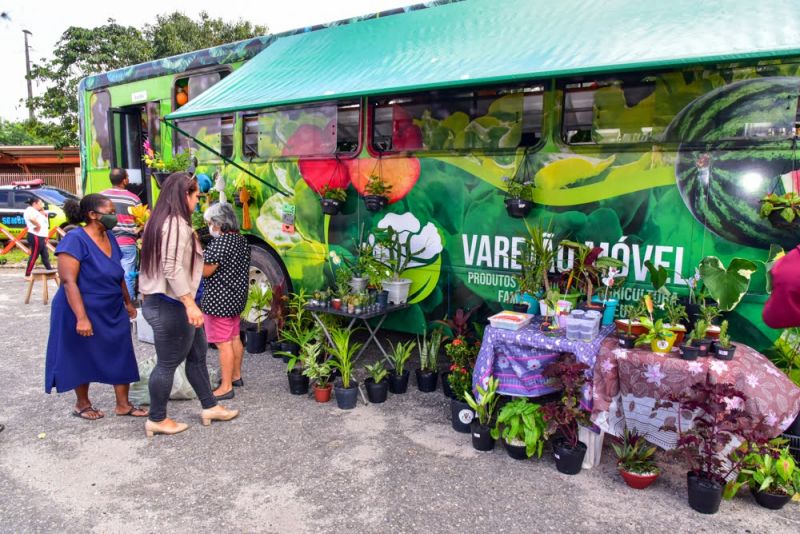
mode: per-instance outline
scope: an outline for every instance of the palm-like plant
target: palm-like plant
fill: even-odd
[[[355,356],[362,345],[361,343],[355,343],[351,342],[351,334],[359,329],[352,329],[335,327],[330,329],[330,336],[333,344],[328,348],[334,359],[330,362],[332,366],[340,371],[343,387],[347,389],[351,387],[352,370]]]
[[[478,395],[476,399],[470,392],[465,392],[465,401],[476,414],[481,425],[488,426],[493,418],[499,398],[497,394],[497,389],[499,386],[499,379],[491,376],[485,389],[480,385],[476,387]]]
[[[410,359],[414,346],[414,341],[403,342],[399,341],[393,347],[392,353],[389,357],[394,366],[396,375],[400,376],[404,374],[404,369],[406,362]]]

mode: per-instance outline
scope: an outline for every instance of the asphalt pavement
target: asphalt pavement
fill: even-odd
[[[293,533],[298,532],[398,533],[411,532],[634,532],[800,533],[800,505],[795,501],[780,511],[765,510],[745,492],[712,517],[693,512],[686,503],[685,468],[674,462],[664,464],[664,476],[644,492],[628,488],[617,473],[607,439],[601,466],[570,477],[557,473],[549,448],[541,459],[513,461],[499,445],[493,452],[479,453],[472,448],[469,435],[456,433],[450,426],[448,402],[441,393],[419,393],[413,381],[406,395],[391,395],[387,403],[340,411],[334,402],[319,405],[312,398],[289,395],[284,363],[268,354],[244,356],[244,385],[226,405],[242,410],[238,420],[201,427],[198,401],[173,401],[169,407],[169,415],[192,426],[178,436],[145,437],[142,419],[113,416],[114,400],[111,386],[91,385],[90,396],[107,417],[93,422],[70,417],[75,395],[43,393],[44,357],[48,334],[50,307],[42,304],[38,285],[31,303],[23,305],[24,283],[20,270],[0,270],[0,423],[7,427],[0,434],[0,532],[153,532],[188,533],[221,531]],[[142,360],[155,354],[152,345],[136,342],[137,357]],[[209,363],[216,366],[217,351],[209,350]]]

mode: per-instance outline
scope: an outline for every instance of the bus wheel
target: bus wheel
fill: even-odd
[[[251,287],[255,285],[261,285],[271,288],[284,282],[286,295],[291,291],[290,283],[286,273],[279,259],[272,253],[263,247],[256,244],[251,244],[251,254],[249,274],[249,283]],[[254,321],[257,316],[257,312],[251,309],[242,323],[243,328],[255,327]],[[271,337],[275,337],[272,333],[275,329],[271,321],[267,321],[265,324],[271,331]]]

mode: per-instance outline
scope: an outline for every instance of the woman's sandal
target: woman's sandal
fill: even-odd
[[[139,418],[140,417],[147,417],[149,414],[148,410],[137,406],[131,405],[127,412],[121,413],[116,413],[115,411],[116,416],[127,416]],[[135,414],[136,411],[143,412],[138,414]]]
[[[91,405],[79,411],[77,409],[72,411],[72,415],[79,418],[92,421],[100,419],[104,417],[104,414],[97,410]],[[88,414],[95,414],[94,418]]]

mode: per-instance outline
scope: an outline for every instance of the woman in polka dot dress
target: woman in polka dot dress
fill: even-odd
[[[243,386],[241,371],[244,350],[240,338],[240,315],[245,307],[248,293],[249,279],[250,247],[245,237],[239,233],[239,228],[235,213],[229,204],[218,203],[209,207],[204,215],[213,239],[204,252],[204,288],[201,305],[208,342],[216,344],[219,350],[221,377],[221,384],[213,393],[218,400],[230,399],[234,397],[233,386]]]

